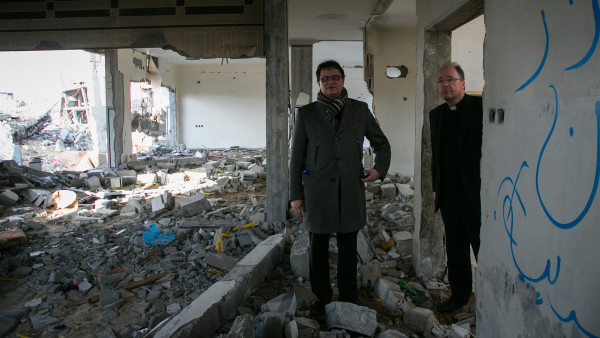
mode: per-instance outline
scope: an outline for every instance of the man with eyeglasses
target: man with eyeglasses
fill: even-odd
[[[472,280],[470,247],[477,258],[480,241],[481,212],[480,199],[480,161],[481,157],[483,109],[481,97],[471,96],[465,93],[465,81],[463,69],[456,63],[449,63],[444,65],[438,73],[437,85],[439,94],[447,102],[432,110],[429,115],[431,130],[433,194],[436,212],[440,208],[445,230],[448,275],[452,296],[438,306],[438,312],[452,312],[467,304],[472,291]]]
[[[296,115],[292,141],[289,178],[291,206],[295,214],[301,217],[309,232],[309,276],[312,290],[318,300],[313,306],[316,315],[322,314],[326,304],[332,301],[333,291],[330,284],[329,267],[329,237],[335,232],[338,249],[337,278],[339,301],[359,304],[357,285],[357,232],[366,225],[366,212],[364,182],[371,182],[386,176],[389,167],[391,154],[390,145],[366,103],[349,98],[344,83],[344,69],[335,61],[329,60],[320,64],[316,70],[317,82],[320,89],[317,101],[300,108]],[[366,136],[376,155],[376,163],[372,169],[363,169],[363,143]]]

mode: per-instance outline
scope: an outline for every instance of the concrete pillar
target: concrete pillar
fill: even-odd
[[[123,153],[123,147],[124,143],[123,137],[124,115],[124,88],[123,83],[124,79],[123,75],[118,68],[118,49],[107,49],[105,53],[106,98],[108,127],[108,145],[109,163],[111,167],[117,167],[121,162],[121,156]]]
[[[312,55],[313,45],[306,45],[302,46],[291,46],[291,105],[292,109],[291,120],[293,122],[295,109],[301,106],[312,102],[312,86],[313,82],[312,61]],[[290,129],[292,131],[293,123],[290,123]],[[302,97],[299,93],[303,93]]]
[[[429,116],[429,112],[441,103],[437,90],[437,73],[441,65],[451,60],[451,31],[425,31],[425,44],[423,60],[424,78],[424,100],[423,125],[421,143],[421,170],[420,174],[421,204],[420,210],[416,208],[415,213],[420,212],[420,222],[416,224],[413,236],[413,265],[418,276],[440,278],[444,275],[446,261],[443,223],[439,212],[434,214],[431,172],[431,150]]]
[[[172,147],[176,147],[178,143],[177,122],[177,113],[176,98],[176,94],[173,90],[169,90],[169,109],[167,118],[167,122],[168,130],[167,130],[169,137],[168,146]]]
[[[267,171],[268,175],[267,186],[267,202],[266,206],[268,223],[286,221],[288,202],[288,92],[289,85],[288,78],[289,71],[288,67],[287,0],[273,0],[264,2],[266,66],[266,105]]]
[[[90,54],[90,63],[93,64],[90,82],[87,87],[87,94],[91,115],[89,119],[90,128],[94,151],[92,157],[94,163],[108,163],[107,117],[106,100],[106,81],[105,77],[106,67],[104,63],[104,55],[98,54]]]

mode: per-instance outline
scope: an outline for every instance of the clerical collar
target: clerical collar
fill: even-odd
[[[453,110],[457,110],[457,107],[455,106],[449,106],[449,109],[455,111]]]

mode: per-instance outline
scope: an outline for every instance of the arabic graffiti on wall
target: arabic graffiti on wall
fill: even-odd
[[[577,206],[573,216],[567,217],[560,215],[551,206],[550,200],[557,197],[543,192],[540,174],[554,169],[542,160],[557,133],[566,131],[557,130],[557,120],[569,118],[563,112],[565,107],[561,105],[560,90],[553,84],[544,84],[553,95],[554,101],[554,116],[552,125],[539,149],[539,157],[531,159],[532,167],[526,159],[521,164],[515,175],[502,178],[498,187],[493,220],[503,222],[509,242],[512,259],[521,281],[535,292],[536,305],[549,307],[558,320],[565,323],[573,323],[579,331],[589,337],[598,337],[600,332],[595,332],[580,322],[580,316],[574,306],[566,310],[557,308],[552,302],[557,300],[548,292],[560,279],[573,270],[568,266],[561,265],[561,255],[542,258],[542,266],[532,267],[528,264],[523,263],[523,259],[516,250],[519,244],[526,245],[527,238],[519,238],[519,228],[527,227],[527,209],[541,210],[548,226],[565,231],[564,236],[569,236],[568,231],[575,229],[585,221],[593,204],[597,202],[597,194],[600,177],[600,100],[589,106],[595,117],[596,135],[586,135],[586,143],[592,150],[595,146],[595,170],[591,171],[593,176],[586,179],[591,187],[590,196],[584,195],[582,206]],[[594,30],[593,39],[585,55],[574,58],[576,62],[567,64],[561,71],[566,72],[584,67],[592,67],[597,72],[598,65],[589,61],[598,50],[598,42],[600,35],[600,11],[599,0],[590,0],[594,21]],[[552,35],[548,28],[545,12],[541,9],[541,19],[545,34],[545,45],[540,64],[529,78],[515,90],[515,93],[525,90],[536,81],[546,65],[549,54]],[[537,200],[527,200],[519,190],[519,181],[534,180]],[[570,138],[576,133],[575,129],[572,125],[568,130]],[[587,185],[585,189],[573,190],[575,194],[590,189]],[[573,6],[573,0],[569,0],[569,5]]]

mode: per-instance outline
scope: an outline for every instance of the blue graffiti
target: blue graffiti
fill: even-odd
[[[557,257],[556,272],[553,280],[551,277],[551,264],[550,260],[547,260],[545,268],[539,277],[533,277],[526,274],[520,266],[515,255],[514,248],[518,245],[513,235],[514,225],[514,211],[513,207],[515,195],[519,202],[524,215],[526,217],[526,210],[517,188],[517,184],[523,169],[524,168],[529,167],[526,161],[524,161],[521,166],[517,175],[514,181],[509,177],[504,178],[499,187],[496,200],[497,202],[502,188],[505,183],[509,183],[512,187],[511,193],[504,196],[503,200],[502,209],[503,220],[505,229],[511,244],[511,253],[513,261],[519,273],[520,278],[535,283],[547,279],[550,284],[554,284],[559,277],[561,257]]]
[[[596,102],[597,139],[597,143],[596,168],[593,187],[586,205],[578,216],[572,221],[564,223],[559,222],[551,215],[543,201],[539,188],[539,175],[541,160],[549,140],[553,134],[556,124],[559,110],[558,105],[558,95],[554,85],[549,86],[554,90],[556,111],[551,129],[541,150],[538,161],[536,172],[536,189],[539,201],[548,219],[557,227],[561,229],[568,229],[572,228],[581,222],[581,220],[585,217],[591,206],[595,197],[597,191],[600,174],[600,101]]]
[[[527,87],[528,86],[537,78],[545,64],[548,55],[549,47],[549,35],[545,17],[545,13],[544,10],[541,10],[541,14],[545,32],[546,42],[545,48],[544,55],[541,62],[539,66],[533,75],[522,85],[515,91],[515,93],[520,91]]]
[[[580,324],[575,311],[573,310],[570,311],[568,316],[566,317],[561,316],[556,310],[552,304],[550,299],[548,297],[548,301],[552,310],[558,319],[565,323],[574,322],[581,332],[588,336],[588,337],[599,338],[599,337],[584,329],[581,324]]]
[[[600,8],[598,0],[594,0],[592,3],[593,11],[595,22],[595,32],[593,40],[591,45],[587,53],[580,61],[573,65],[569,67],[565,68],[565,70],[570,70],[578,68],[582,66],[587,63],[593,54],[597,47],[598,42],[600,35]],[[572,6],[572,0],[570,2]]]

